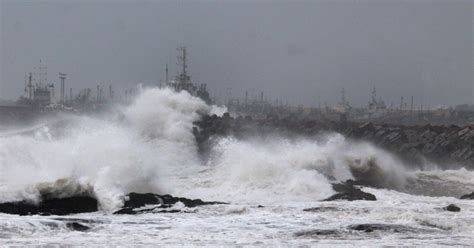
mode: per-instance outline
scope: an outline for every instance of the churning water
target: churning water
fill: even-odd
[[[222,114],[226,109],[208,105],[185,92],[178,93],[165,89],[144,89],[129,106],[117,106],[114,111],[101,117],[71,116],[67,115],[26,128],[0,133],[0,202],[23,200],[38,201],[40,194],[45,192],[62,197],[81,194],[91,194],[99,200],[101,212],[66,217],[48,216],[19,216],[0,214],[0,244],[115,245],[140,244],[189,245],[267,245],[284,244],[291,245],[336,244],[367,245],[472,244],[474,240],[474,202],[455,198],[474,190],[474,172],[467,170],[442,170],[439,166],[428,171],[413,171],[389,153],[367,143],[348,141],[342,135],[331,133],[319,137],[289,138],[275,134],[257,138],[237,139],[233,137],[222,137],[214,140],[209,157],[204,161],[198,153],[192,130],[193,123],[202,114]],[[149,192],[201,199],[208,201],[227,201],[230,205],[208,206],[190,209],[177,205],[183,212],[168,214],[146,214],[135,216],[118,216],[110,214],[123,205],[123,196],[130,192]],[[377,197],[378,201],[328,202],[319,201],[334,193],[331,186],[332,182],[364,178],[371,187],[363,188]],[[70,231],[64,221],[74,219],[91,227],[89,232]],[[384,227],[369,233],[351,230],[350,224],[380,224]],[[446,212],[441,208],[453,202],[463,209],[458,213]],[[315,211],[302,210],[317,207]]]

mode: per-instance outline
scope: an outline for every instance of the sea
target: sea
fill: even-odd
[[[0,134],[0,203],[25,200],[38,203],[43,192],[62,198],[87,193],[99,201],[99,212],[59,216],[20,216],[0,213],[0,246],[236,246],[331,246],[471,246],[474,242],[474,200],[460,200],[460,196],[474,191],[474,171],[452,164],[438,164],[427,161],[422,165],[407,164],[388,151],[367,142],[350,140],[338,133],[327,133],[309,137],[280,135],[277,131],[263,135],[244,138],[230,136],[212,137],[209,154],[201,155],[192,131],[193,123],[204,114],[223,115],[226,107],[210,106],[188,93],[156,88],[142,88],[130,104],[115,106],[110,112],[98,116],[67,114],[41,120],[33,124],[2,127]],[[113,215],[123,205],[126,194],[131,192],[164,194],[208,201],[221,201],[229,204],[199,206],[191,209],[178,202],[172,207],[177,213],[147,213],[135,215]],[[331,184],[355,178],[354,171],[362,173],[371,184],[360,189],[376,196],[377,201],[322,201],[335,193]],[[76,222],[91,228],[85,231],[74,230],[68,227],[69,222]],[[450,204],[456,204],[462,211],[452,212],[443,209]]]

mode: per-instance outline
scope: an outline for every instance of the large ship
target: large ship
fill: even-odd
[[[126,90],[123,98],[114,98],[115,94],[111,84],[108,88],[108,97],[105,90],[102,85],[97,85],[96,96],[93,94],[94,90],[90,88],[84,88],[74,95],[71,87],[68,96],[65,91],[65,84],[66,74],[59,72],[59,97],[55,97],[55,85],[47,80],[47,69],[40,59],[40,64],[36,69],[35,73],[29,73],[25,75],[25,83],[24,94],[16,101],[0,103],[0,124],[10,123],[16,123],[16,121],[27,121],[32,120],[62,112],[80,112],[95,113],[109,108],[113,102],[128,101],[133,95],[133,89]],[[179,74],[172,80],[168,80],[168,66],[166,66],[166,86],[178,92],[183,90],[188,92],[192,95],[200,98],[208,104],[212,103],[206,84],[200,84],[194,83],[188,73],[187,52],[186,47],[178,47],[179,55],[178,57],[180,68]]]
[[[24,94],[17,101],[5,102],[0,105],[0,124],[3,124],[20,120],[22,121],[26,121],[39,118],[61,110],[66,110],[65,106],[61,105],[65,102],[56,103],[54,94],[55,88],[54,84],[48,83],[46,75],[47,76],[46,67],[42,65],[42,61],[40,59],[40,64],[37,68],[37,72],[25,74],[25,85]],[[64,85],[65,74],[60,73],[62,90]]]
[[[174,80],[168,80],[168,66],[166,66],[166,86],[173,89],[178,92],[184,90],[188,92],[192,95],[200,98],[208,104],[213,103],[207,90],[207,84],[197,84],[193,83],[190,76],[187,71],[188,64],[187,63],[187,52],[186,47],[178,47],[177,49],[180,54],[178,57],[179,65],[181,70]]]

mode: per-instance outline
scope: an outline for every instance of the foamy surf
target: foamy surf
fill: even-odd
[[[354,240],[354,244],[367,245],[368,240],[390,234],[396,240],[385,240],[383,244],[392,245],[401,244],[397,239],[406,239],[415,231],[419,242],[443,244],[453,232],[459,237],[459,244],[468,244],[473,229],[462,223],[470,223],[472,204],[452,197],[427,197],[434,185],[447,184],[450,188],[444,195],[471,189],[473,184],[468,170],[441,171],[433,167],[431,171],[413,171],[390,153],[368,143],[352,141],[339,134],[331,133],[316,137],[286,137],[277,134],[241,139],[230,136],[215,138],[207,161],[200,156],[192,131],[193,122],[199,119],[201,114],[222,113],[224,109],[207,105],[200,100],[184,92],[177,93],[164,89],[142,89],[130,106],[118,106],[115,112],[104,117],[64,116],[59,126],[57,120],[37,126],[0,136],[0,202],[25,200],[37,202],[44,193],[57,197],[88,195],[96,197],[100,204],[100,212],[63,218],[35,216],[24,218],[0,214],[1,239],[7,244],[47,244],[64,242],[66,236],[70,244],[82,245],[92,242],[99,244],[152,244],[158,240],[164,244],[265,245],[283,244],[294,245],[310,245],[317,241],[327,245],[338,244],[338,240]],[[205,206],[198,210],[179,214],[147,214],[135,217],[117,216],[109,214],[123,205],[124,197],[128,192],[150,192],[216,201],[227,201],[229,206]],[[375,202],[319,202],[334,193],[331,184],[349,179],[357,180],[367,186],[363,190],[374,194],[379,200]],[[374,236],[365,236],[350,229],[351,225],[363,223],[395,224],[391,226],[375,225],[379,229]],[[73,231],[66,225],[70,222],[78,222],[90,227],[97,235],[93,237]],[[439,207],[456,202],[463,210],[458,216],[446,216]],[[305,208],[323,207],[321,212],[304,212]],[[184,239],[178,238],[185,231],[191,235]]]

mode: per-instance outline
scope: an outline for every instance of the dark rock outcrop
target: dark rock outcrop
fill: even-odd
[[[303,211],[308,212],[323,212],[334,211],[338,211],[338,208],[334,207],[312,207],[314,208],[309,208],[303,209]]]
[[[426,232],[429,230],[422,229],[406,226],[395,224],[355,224],[353,225],[349,225],[348,228],[349,230],[367,232],[381,231],[390,232],[402,233],[406,232],[411,233]]]
[[[79,213],[92,212],[98,211],[98,203],[96,199],[92,197],[84,196],[78,196],[74,197],[60,198],[45,199],[37,204],[31,202],[25,201],[14,202],[0,203],[0,212],[2,213],[22,215],[34,215],[38,214],[43,215],[66,215]]]
[[[346,200],[351,201],[358,200],[362,200],[375,201],[376,197],[372,194],[364,192],[358,188],[356,188],[354,182],[350,180],[347,181],[343,183],[336,183],[332,185],[334,190],[339,193],[337,193],[328,198],[322,201]]]
[[[62,198],[47,198],[45,194],[42,200],[36,204],[32,202],[24,201],[0,203],[0,213],[23,215],[65,215],[98,211],[98,203],[95,198],[88,196],[77,196]],[[174,197],[170,195],[160,195],[149,193],[145,194],[133,193],[129,193],[126,197],[123,207],[113,214],[134,214],[150,212],[157,213],[170,213],[181,212],[177,209],[169,209],[175,204],[180,202],[186,207],[191,208],[203,205],[226,204],[222,202],[206,202],[199,199],[190,199],[179,197]],[[68,228],[80,231],[86,230],[86,226],[76,222],[67,223]],[[149,209],[145,207],[150,206]]]
[[[68,228],[75,231],[82,231],[80,232],[86,231],[90,229],[91,228],[87,226],[79,223],[77,222],[69,222],[71,223],[67,223],[66,226]]]
[[[461,196],[460,199],[474,199],[474,192],[472,192],[472,193]]]
[[[453,204],[451,204],[443,208],[444,210],[452,212],[459,212],[461,211],[460,207],[457,206]]]
[[[294,235],[296,237],[308,237],[327,236],[337,236],[342,234],[341,231],[333,229],[315,229],[313,230],[309,230],[296,232]]]
[[[124,206],[119,210],[113,213],[116,214],[132,214],[147,213],[151,212],[156,213],[171,213],[180,212],[180,210],[174,209],[166,209],[171,207],[175,204],[179,202],[183,203],[185,207],[191,208],[203,205],[226,204],[222,202],[206,202],[199,199],[190,199],[179,197],[174,197],[170,195],[159,195],[151,193],[146,193],[142,194],[138,193],[131,193],[126,196]],[[143,208],[147,206],[151,206],[148,208]]]

